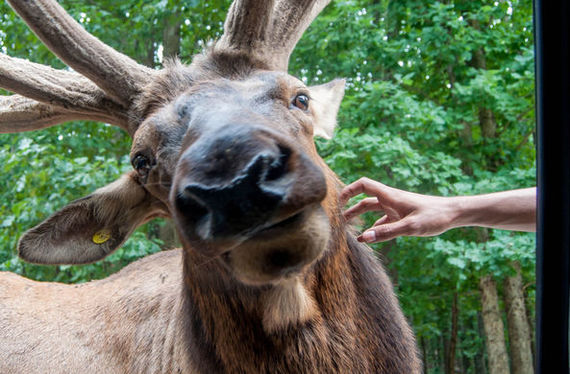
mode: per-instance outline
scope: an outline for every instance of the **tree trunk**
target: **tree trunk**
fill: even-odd
[[[395,241],[389,241],[382,244],[381,250],[377,251],[377,255],[381,261],[384,265],[388,274],[392,280],[393,284],[398,284],[398,272],[396,266],[390,266],[393,261],[394,253],[392,252],[395,248],[396,252],[398,249],[394,244]]]
[[[492,110],[481,105],[478,110],[479,122],[481,129],[482,134],[484,138],[495,138],[497,131],[497,124]],[[473,51],[472,58],[469,64],[477,69],[486,70],[486,58],[485,53],[483,48],[478,48]],[[478,20],[472,19],[468,23],[475,29],[479,31],[481,27]]]
[[[446,344],[446,340],[443,335],[444,334],[440,334],[439,339],[439,346],[437,350],[437,358],[438,366],[441,367],[445,367],[445,360]]]
[[[480,107],[479,110],[479,120],[481,128],[482,134],[485,138],[492,138],[496,137],[497,125],[492,111],[486,108]]]
[[[452,319],[451,324],[452,324],[449,342],[447,349],[445,370],[446,374],[454,374],[455,370],[455,361],[457,340],[458,328],[458,316],[459,312],[458,307],[458,297],[456,291],[453,296],[452,308],[451,319]]]
[[[425,338],[422,336],[420,340],[420,344],[422,355],[422,359],[423,363],[424,373],[427,373],[428,367],[427,353],[426,344]]]
[[[533,360],[533,367],[535,367],[536,353],[535,348],[536,350],[535,337],[535,321],[533,312],[534,308],[534,302],[528,299],[528,292],[523,287],[523,295],[525,299],[525,307],[528,325],[530,335],[531,349]]]
[[[160,249],[166,250],[182,246],[179,242],[174,223],[171,219],[165,219],[163,224],[159,228],[158,237],[163,243]]]
[[[481,278],[479,283],[481,294],[482,311],[486,341],[489,369],[489,374],[509,374],[508,358],[505,344],[504,333],[504,326],[499,309],[497,291],[495,282],[491,276],[488,275]]]
[[[144,43],[144,46],[142,47],[143,51],[140,56],[138,56],[137,60],[142,62],[140,63],[151,68],[155,68],[155,44],[152,40]]]
[[[532,356],[530,335],[524,301],[522,286],[522,279],[520,271],[520,266],[517,262],[512,265],[518,273],[512,277],[507,277],[504,281],[504,294],[507,316],[508,329],[512,367],[512,374],[534,374]]]
[[[472,359],[471,361],[467,356],[462,354],[461,357],[461,359],[457,361],[460,363],[459,373],[467,373],[470,371]]]
[[[482,344],[481,350],[479,350],[475,356],[475,369],[477,374],[487,374],[487,368],[485,364],[485,360],[484,355],[485,346],[486,345]],[[477,329],[480,336],[485,336],[483,324],[483,320],[481,312],[477,312]]]
[[[176,11],[169,16],[165,19],[165,23],[163,31],[163,58],[173,58],[177,57],[180,53],[180,41],[181,15],[179,11]]]

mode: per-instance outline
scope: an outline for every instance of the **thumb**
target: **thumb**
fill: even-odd
[[[391,223],[380,224],[369,229],[364,232],[358,239],[367,243],[384,242],[395,238],[400,236],[404,236],[409,234],[409,223],[407,219],[404,219]]]

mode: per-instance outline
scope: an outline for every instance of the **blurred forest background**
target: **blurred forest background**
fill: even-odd
[[[290,63],[290,73],[301,78],[308,84],[317,84],[339,77],[347,78],[347,89],[339,117],[339,128],[333,141],[317,141],[321,154],[346,184],[364,175],[392,186],[425,194],[441,195],[476,194],[535,185],[534,67],[531,0],[354,0],[334,2],[319,16],[297,46]],[[533,373],[533,358],[535,287],[534,234],[467,228],[453,230],[435,238],[401,238],[374,247],[390,271],[403,308],[414,328],[427,373]],[[121,249],[100,263],[84,266],[35,266],[18,261],[16,247],[19,236],[68,202],[81,197],[110,182],[131,167],[127,156],[131,141],[123,131],[107,124],[76,122],[38,132],[0,135],[0,269],[22,274],[33,279],[74,283],[102,278],[142,256],[174,246],[172,226],[168,222],[154,221],[140,228]],[[89,31],[108,44],[146,65],[159,68],[165,58],[177,55],[186,63],[220,34],[230,0],[164,0],[60,0],[65,9]],[[60,68],[66,67],[45,48],[5,3],[0,4],[0,47],[3,53]],[[366,216],[369,225],[378,217]]]

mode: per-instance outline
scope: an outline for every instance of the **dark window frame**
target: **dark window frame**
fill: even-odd
[[[534,0],[536,95],[537,145],[537,184],[538,188],[537,233],[537,257],[536,268],[537,290],[536,356],[537,373],[569,373],[568,331],[569,301],[570,235],[570,58],[570,6],[568,1],[542,0]]]

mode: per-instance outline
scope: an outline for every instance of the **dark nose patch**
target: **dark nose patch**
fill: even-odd
[[[201,183],[188,183],[182,190],[177,200],[180,209],[189,221],[193,222],[195,226],[195,232],[203,239],[211,239],[215,237],[224,237],[242,234],[252,228],[262,226],[267,221],[286,194],[287,184],[278,182],[286,173],[287,168],[286,163],[290,153],[282,152],[278,155],[261,154],[254,157],[242,173],[228,183],[221,185],[208,185]]]

